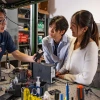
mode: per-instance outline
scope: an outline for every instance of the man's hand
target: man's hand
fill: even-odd
[[[41,63],[42,59],[43,61],[43,57],[42,55],[39,59],[38,58],[36,62],[35,60],[36,54],[34,54],[33,57],[34,62]]]

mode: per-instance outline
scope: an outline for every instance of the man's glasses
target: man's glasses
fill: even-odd
[[[6,22],[6,18],[2,19],[4,20],[0,20],[0,24],[4,24],[2,23]]]

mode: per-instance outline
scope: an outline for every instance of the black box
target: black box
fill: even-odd
[[[55,65],[51,64],[43,63],[33,63],[32,66],[32,76],[35,80],[36,79],[38,75],[40,77],[40,81],[46,82],[49,83],[53,83],[53,79],[55,76]]]

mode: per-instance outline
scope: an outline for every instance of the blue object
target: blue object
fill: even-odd
[[[66,88],[66,100],[69,100],[69,86],[67,81]]]
[[[60,93],[60,98],[59,96],[60,99],[58,100],[63,100],[63,94]]]
[[[31,91],[32,89],[32,93],[38,96],[40,96],[42,94],[42,90],[41,87],[32,85],[30,85],[29,88]],[[37,93],[37,89],[39,88],[40,90],[40,94]]]

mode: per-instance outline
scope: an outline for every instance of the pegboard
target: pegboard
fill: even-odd
[[[57,89],[61,91],[62,94],[63,92],[65,98],[65,95],[66,84],[64,84],[56,82],[56,83],[53,84],[48,86],[48,91],[55,89]],[[76,91],[77,87],[76,89],[77,85],[75,84],[69,84],[69,100],[71,100],[71,97],[74,97],[74,100],[77,100],[75,99],[76,97]],[[100,98],[98,98],[91,93],[89,92],[87,96],[84,92],[85,96],[85,100],[100,100]],[[94,89],[92,87],[92,91],[97,95],[100,96],[100,90]],[[55,95],[51,96],[52,100],[54,100],[54,96]]]

